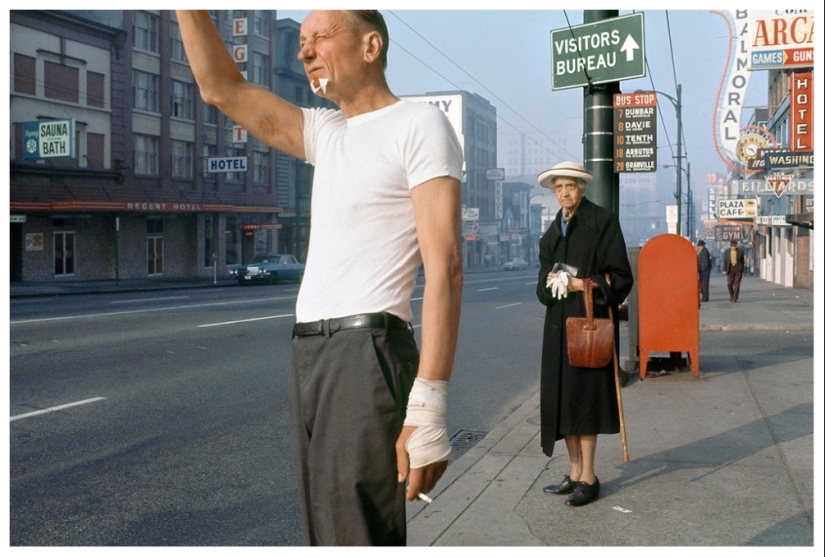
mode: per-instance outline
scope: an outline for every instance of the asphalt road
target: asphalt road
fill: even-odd
[[[10,303],[10,543],[17,546],[85,545],[189,546],[301,545],[302,537],[289,440],[286,390],[290,336],[297,285],[285,285],[14,299]],[[466,275],[458,354],[451,382],[448,428],[455,439],[481,437],[526,400],[537,390],[543,308],[535,299],[535,271]],[[414,295],[413,309],[419,319],[421,286]],[[464,445],[454,444],[457,456]]]

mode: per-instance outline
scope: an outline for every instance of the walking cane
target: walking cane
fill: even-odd
[[[623,455],[623,462],[629,462],[629,458],[623,412],[622,396],[621,391],[621,384],[616,341],[616,337],[614,334],[613,341],[613,347],[614,377],[616,389],[619,415]],[[608,304],[608,312],[612,323],[613,317],[612,306]],[[610,285],[610,280],[609,275],[605,272],[605,278],[608,285]]]
[[[623,455],[623,462],[629,462],[629,458],[623,412],[622,396],[621,391],[621,383],[615,335],[613,338],[613,350],[614,372],[618,406]],[[612,307],[609,307],[609,315],[612,322]]]

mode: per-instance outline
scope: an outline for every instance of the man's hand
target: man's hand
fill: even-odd
[[[416,500],[419,493],[427,493],[432,490],[447,468],[448,460],[434,462],[423,467],[410,470],[409,465],[409,455],[406,449],[407,440],[416,428],[415,426],[404,426],[396,444],[398,479],[399,484],[405,481],[409,475],[409,482],[405,499],[410,502]]]

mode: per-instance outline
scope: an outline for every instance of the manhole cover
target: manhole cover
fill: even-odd
[[[450,445],[454,451],[465,451],[475,446],[478,442],[486,437],[487,432],[479,431],[473,431],[460,429],[450,437]]]

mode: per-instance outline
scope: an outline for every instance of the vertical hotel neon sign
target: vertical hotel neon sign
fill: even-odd
[[[813,141],[813,127],[814,123],[813,116],[814,105],[813,100],[813,72],[803,72],[801,73],[792,73],[790,81],[790,147],[792,151],[810,152],[814,150]]]

